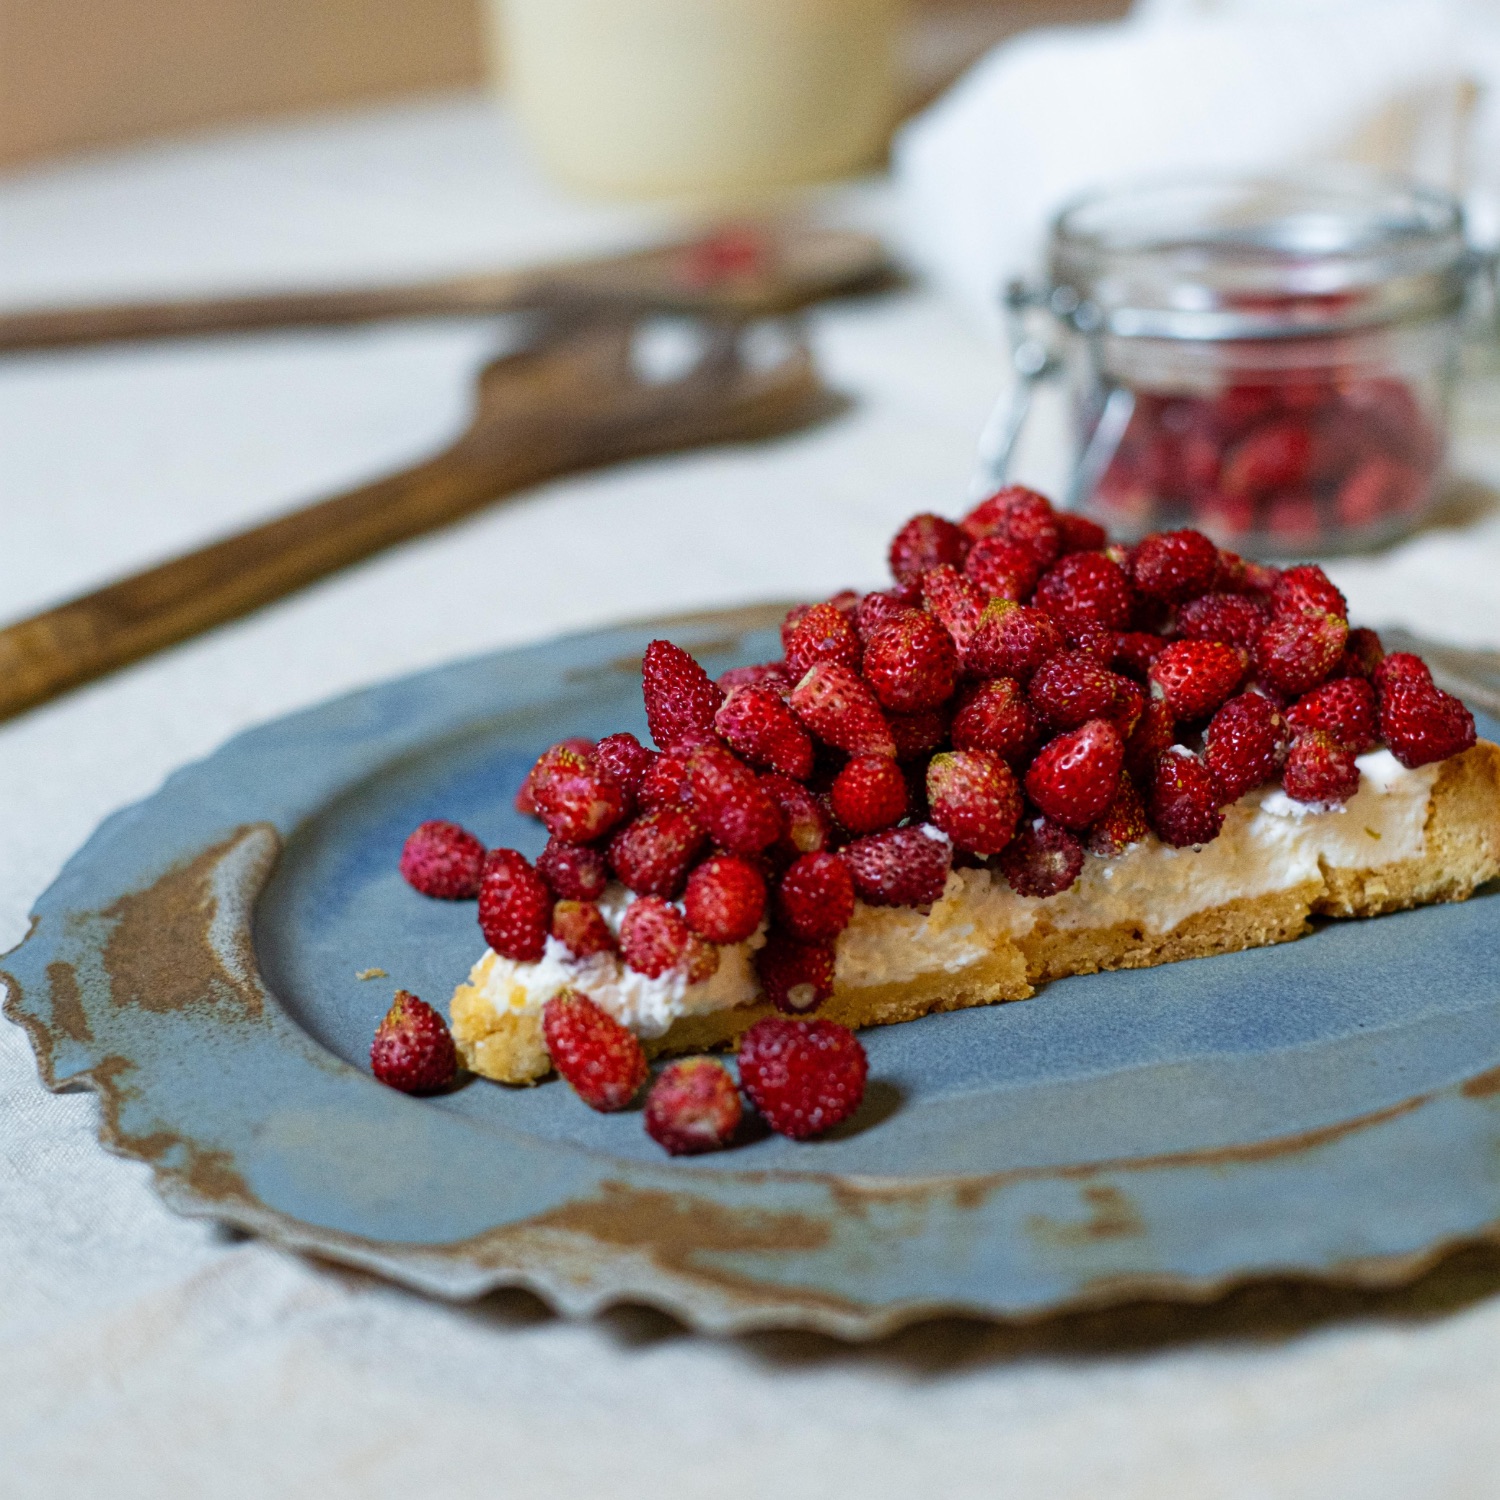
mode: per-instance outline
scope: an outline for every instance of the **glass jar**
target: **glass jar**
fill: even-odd
[[[1008,301],[1019,386],[998,422],[984,485],[1001,483],[1036,384],[1056,377],[1066,384],[1074,449],[1066,502],[1124,539],[1185,525],[1203,530],[1221,545],[1252,556],[1318,555],[1378,546],[1411,529],[1433,505],[1442,469],[1463,325],[1481,259],[1467,244],[1458,201],[1438,190],[1344,174],[1324,173],[1277,179],[1180,181],[1090,196],[1061,211],[1052,227],[1045,287],[1013,286]]]

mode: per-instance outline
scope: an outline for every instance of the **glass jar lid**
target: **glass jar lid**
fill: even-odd
[[[1350,172],[1328,170],[1271,178],[1198,178],[1144,184],[1083,197],[1062,210],[1053,223],[1049,254],[1053,309],[1083,329],[1127,337],[1209,340],[1290,337],[1451,315],[1461,307],[1473,268],[1460,204],[1442,190]]]

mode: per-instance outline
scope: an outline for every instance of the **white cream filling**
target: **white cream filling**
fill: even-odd
[[[1174,849],[1149,836],[1112,859],[1088,858],[1078,881],[1067,891],[1049,898],[1018,897],[998,874],[984,869],[954,869],[941,899],[928,910],[858,906],[836,945],[836,979],[841,987],[856,988],[903,982],[925,974],[962,971],[986,957],[1002,939],[1029,933],[1043,916],[1057,929],[1104,927],[1128,921],[1162,934],[1196,913],[1231,901],[1288,890],[1318,879],[1322,868],[1368,868],[1418,857],[1424,852],[1427,813],[1438,764],[1408,771],[1385,749],[1358,758],[1361,787],[1345,806],[1328,808],[1295,802],[1279,788],[1258,788],[1229,808],[1219,837],[1202,847]],[[752,953],[765,942],[763,931],[745,943],[721,948],[719,969],[708,980],[692,985],[677,971],[652,980],[629,969],[615,954],[577,961],[553,938],[537,963],[516,963],[487,951],[469,977],[498,1013],[536,1011],[563,988],[577,988],[640,1036],[660,1036],[678,1017],[729,1008],[759,998]],[[613,930],[633,897],[613,886],[599,904]]]

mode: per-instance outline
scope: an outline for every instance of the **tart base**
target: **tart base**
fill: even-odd
[[[928,972],[901,983],[836,990],[817,1014],[852,1027],[894,1024],[938,1012],[1030,997],[1035,985],[1070,975],[1149,966],[1291,941],[1311,931],[1311,917],[1368,917],[1422,905],[1466,899],[1480,885],[1500,875],[1500,747],[1483,741],[1443,764],[1431,791],[1421,856],[1367,868],[1323,868],[1319,878],[1279,892],[1232,901],[1195,913],[1170,930],[1155,933],[1143,922],[1057,930],[1043,919],[1028,935],[1002,941],[980,961],[958,972]],[[536,1082],[551,1069],[537,1012],[496,1012],[481,991],[466,984],[456,989],[451,1008],[452,1031],[465,1066],[493,1080],[515,1084]],[[747,1028],[775,1009],[765,1002],[679,1018],[661,1037],[642,1040],[648,1056],[716,1050],[733,1046]]]

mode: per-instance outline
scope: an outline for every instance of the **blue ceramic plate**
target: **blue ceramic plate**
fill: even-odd
[[[656,1304],[710,1330],[799,1325],[864,1337],[943,1309],[1018,1318],[1143,1296],[1204,1299],[1243,1279],[1273,1273],[1379,1285],[1409,1278],[1454,1244],[1500,1235],[1500,905],[1496,895],[1363,923],[1330,923],[1295,945],[1052,984],[1033,1002],[949,1014],[865,1034],[873,1080],[862,1112],[830,1139],[803,1145],[771,1136],[718,1158],[670,1161],[643,1134],[638,1113],[596,1116],[561,1085],[512,1090],[477,1079],[436,1100],[411,1100],[366,1075],[368,1041],[397,984],[441,1004],[481,950],[472,905],[424,901],[401,882],[395,867],[403,836],[424,817],[456,817],[492,843],[537,850],[540,830],[510,810],[514,790],[539,749],[563,736],[643,728],[637,665],[647,640],[667,632],[715,671],[775,654],[778,607],[624,627],[452,666],[365,691],[244,734],[99,828],[38,904],[32,935],[10,955],[8,1013],[27,1027],[49,1087],[87,1082],[101,1094],[105,1144],[152,1164],[167,1202],[451,1298],[525,1285],[572,1314],[626,1299]]]

